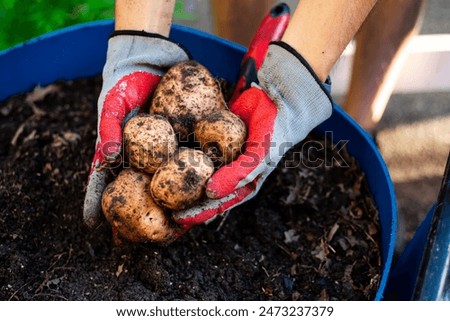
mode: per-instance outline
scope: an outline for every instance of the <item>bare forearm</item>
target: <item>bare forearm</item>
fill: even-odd
[[[141,30],[152,33],[157,33],[166,36],[169,34],[174,8],[175,0],[116,0],[115,9],[115,30]]]
[[[282,39],[300,53],[308,62],[322,81],[326,79],[333,66],[347,45],[356,33],[375,4],[377,0],[301,0],[294,13],[291,21]]]

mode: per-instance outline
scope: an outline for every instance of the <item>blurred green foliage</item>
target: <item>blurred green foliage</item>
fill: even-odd
[[[114,0],[34,0],[30,1],[24,0],[0,0],[0,50],[7,48],[47,32],[75,24],[89,21],[113,18],[114,14]],[[175,18],[188,19],[195,19],[195,16],[184,10],[185,1],[176,1],[175,14]]]
[[[114,16],[114,0],[35,0],[31,1],[21,0],[0,0],[0,40],[0,50],[14,45],[47,32],[75,24],[88,21],[111,18]]]

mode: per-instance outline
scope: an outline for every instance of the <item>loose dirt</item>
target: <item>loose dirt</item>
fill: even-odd
[[[5,300],[372,300],[377,290],[380,276],[379,224],[377,212],[361,171],[354,159],[347,155],[344,162],[333,154],[332,146],[320,149],[325,142],[321,135],[313,134],[292,150],[268,179],[257,197],[210,224],[196,227],[169,246],[123,243],[119,247],[113,244],[110,228],[105,220],[95,231],[88,231],[82,224],[82,208],[86,182],[96,138],[96,103],[101,84],[100,77],[56,84],[11,98],[0,105],[0,299]]]

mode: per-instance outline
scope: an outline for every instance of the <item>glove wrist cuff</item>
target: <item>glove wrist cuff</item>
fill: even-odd
[[[180,48],[186,55],[188,60],[192,60],[192,56],[188,49],[181,44],[176,42],[172,40],[167,37],[157,33],[150,33],[143,30],[117,30],[112,32],[109,38],[111,43],[111,39],[121,37],[123,36],[128,37],[142,37],[142,40],[157,41],[162,42],[166,42],[170,46],[169,44],[172,44]]]
[[[131,30],[125,29],[123,30],[116,30],[111,33],[110,38],[123,35],[134,36],[138,36],[154,38],[159,38],[169,40],[169,38],[157,33],[150,33],[143,30]]]
[[[332,102],[332,97],[331,97],[329,88],[331,84],[331,82],[330,77],[327,77],[327,79],[325,83],[322,82],[317,75],[314,70],[304,57],[296,50],[288,44],[286,42],[280,41],[275,41],[270,43],[271,45],[275,45],[280,47],[284,49],[290,53],[296,58],[300,61],[300,62],[309,72],[320,87]]]
[[[284,136],[277,139],[279,141],[296,143],[303,139],[310,131],[329,117],[332,112],[332,98],[325,86],[319,79],[310,66],[302,56],[287,44],[277,42],[269,46],[268,52],[265,60],[258,74],[260,85],[266,92],[278,108],[278,113],[274,131]]]
[[[114,32],[108,42],[107,59],[103,71],[104,87],[107,91],[122,77],[136,71],[148,72],[158,76],[162,76],[166,70],[178,63],[191,59],[189,52],[178,44],[161,35],[147,33],[143,31],[127,30],[123,30]]]

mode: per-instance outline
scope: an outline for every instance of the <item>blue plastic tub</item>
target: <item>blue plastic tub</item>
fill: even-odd
[[[389,279],[387,289],[389,296],[396,300],[403,301],[407,301],[412,300],[414,293],[415,287],[418,277],[420,268],[425,250],[427,239],[432,223],[435,210],[435,205],[430,210],[425,218],[419,226],[416,231],[413,238],[409,241],[407,245],[392,268]],[[435,276],[438,278],[441,276],[437,275]],[[440,282],[436,282],[437,285]]]
[[[68,80],[100,74],[106,58],[107,40],[113,29],[113,22],[108,20],[74,26],[50,33],[13,48],[0,52],[0,102],[12,95],[32,90],[37,84],[44,86],[59,80]],[[379,211],[381,227],[382,272],[380,285],[375,300],[379,300],[383,298],[394,252],[397,223],[394,188],[384,161],[370,137],[350,118],[337,106],[334,106],[334,111],[332,117],[320,126],[319,131],[332,131],[334,143],[341,140],[348,140],[347,146],[349,153],[357,159],[367,178],[369,186]],[[240,63],[246,48],[216,37],[190,28],[179,26],[173,26],[170,37],[189,49],[194,58],[206,66],[214,75],[222,77],[232,82],[236,80]]]

